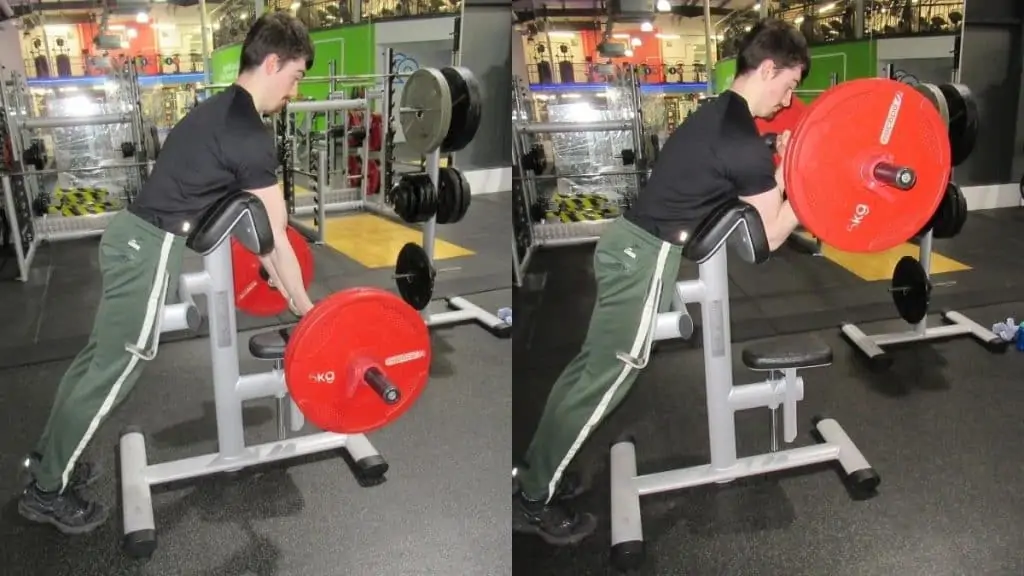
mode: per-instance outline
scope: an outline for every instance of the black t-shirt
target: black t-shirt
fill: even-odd
[[[680,231],[692,229],[716,207],[730,199],[761,194],[776,187],[773,154],[760,135],[748,106],[741,96],[731,91],[726,91],[714,100],[702,105],[685,120],[666,141],[653,168],[650,179],[625,217],[657,237],[678,243]]]
[[[250,94],[238,85],[234,85],[211,97],[188,113],[169,133],[151,174],[129,210],[169,232],[184,235],[187,231],[186,223],[194,223],[209,206],[231,192],[266,188],[278,182],[276,171],[278,165],[275,142],[272,134],[263,123]]]

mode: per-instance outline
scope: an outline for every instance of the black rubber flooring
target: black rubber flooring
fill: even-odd
[[[871,322],[894,318],[896,313],[887,282],[866,282],[823,257],[811,256],[796,247],[788,246],[777,251],[767,263],[758,266],[748,265],[735,258],[730,259],[730,291],[734,341],[743,341],[775,335],[799,333],[835,327],[846,321]],[[971,308],[1021,300],[1024,287],[1024,266],[1019,256],[1024,250],[1024,239],[1016,232],[1024,227],[1024,209],[973,211],[962,234],[955,239],[935,241],[935,249],[944,255],[970,265],[973,270],[932,276],[935,282],[954,281],[955,285],[936,287],[932,293],[931,310]],[[543,303],[544,314],[564,314],[570,317],[588,317],[593,305],[592,245],[539,250],[535,254],[525,281],[527,289],[520,292],[518,314],[522,320],[515,330],[535,330],[527,317]],[[586,321],[559,327],[559,331],[541,330],[526,337],[539,349],[571,348],[582,339]],[[681,279],[696,278],[697,266],[685,263],[679,273]],[[699,308],[691,311],[699,325]]]
[[[66,359],[74,356],[86,342],[93,320],[101,286],[98,272],[97,253],[98,239],[41,244],[36,254],[29,283],[16,282],[17,266],[11,251],[0,254],[0,337],[0,368]],[[511,223],[507,215],[511,192],[476,196],[466,219],[456,225],[438,226],[438,237],[474,251],[474,256],[446,260],[443,267],[462,267],[458,272],[438,274],[434,295],[439,298],[451,295],[470,295],[481,292],[510,288],[511,255],[510,251]],[[375,286],[395,290],[390,269],[369,269],[327,247],[313,246],[316,264],[315,280],[310,290],[312,298],[318,299],[338,290],[356,286]],[[239,330],[267,327],[294,321],[290,316],[263,318],[250,317],[240,314],[238,320]],[[201,269],[202,261],[199,256],[186,252],[184,271]],[[165,340],[172,341],[196,335],[181,333],[165,335]],[[203,312],[205,305],[201,297],[196,303]],[[197,335],[206,336],[204,327]]]
[[[860,576],[963,576],[969,574],[1015,576],[1024,573],[1024,497],[1018,487],[1024,464],[1024,392],[1019,377],[1022,354],[1012,348],[1004,355],[993,355],[968,339],[907,346],[892,353],[896,364],[885,374],[872,373],[835,329],[818,332],[836,351],[833,366],[806,372],[805,400],[797,407],[801,433],[795,445],[811,444],[809,419],[818,413],[837,419],[883,478],[877,496],[867,501],[853,501],[833,468],[822,467],[641,498],[648,560],[638,574],[654,576],[711,576],[726,575],[791,576],[855,575]],[[640,474],[707,463],[708,445],[702,357],[700,350],[664,349],[657,353],[623,405],[596,429],[572,466],[592,479],[593,487],[576,505],[599,516],[598,532],[576,548],[554,549],[531,537],[512,537],[515,576],[614,574],[609,561],[608,446],[624,432],[636,437]],[[565,349],[539,349],[522,336],[514,344],[514,358],[521,358],[513,377],[513,456],[518,459],[526,450],[548,391],[579,342],[568,335]],[[765,409],[737,414],[739,455],[763,453],[768,447],[768,414]],[[542,334],[583,320],[563,314],[530,314],[532,321],[525,321],[522,300],[517,300],[520,329]],[[983,324],[1024,313],[1024,302],[965,311]],[[737,385],[758,380],[739,363],[740,344],[732,347]],[[900,322],[863,325],[871,333],[902,330]]]
[[[868,334],[906,330],[896,316],[883,283],[869,284],[856,280],[825,260],[785,251],[763,267],[731,266],[733,326],[737,341],[816,331],[836,352],[833,366],[806,372],[805,400],[799,405],[800,445],[811,444],[809,420],[816,414],[837,418],[883,479],[877,496],[864,502],[852,499],[832,467],[823,467],[642,498],[647,560],[639,574],[655,576],[778,575],[943,576],[1024,574],[1024,497],[1018,487],[1024,464],[1024,392],[1019,377],[1022,354],[1011,347],[1005,355],[993,355],[968,338],[893,348],[894,367],[886,373],[871,372],[856,351],[840,337],[837,327],[841,320],[857,321]],[[706,463],[708,447],[702,355],[694,344],[662,345],[622,406],[594,431],[573,466],[593,480],[593,488],[577,505],[600,516],[598,533],[577,547],[557,549],[531,537],[512,537],[514,574],[524,576],[613,574],[609,559],[608,446],[624,432],[635,436],[640,474]],[[513,378],[513,458],[524,454],[551,385],[580,346],[593,302],[589,250],[564,248],[537,253],[527,283],[515,295],[517,319],[513,353],[518,362]],[[973,271],[956,273],[957,286],[935,290],[937,306],[954,306],[986,327],[1007,317],[1024,318],[1020,287],[1024,284],[1020,240],[1012,235],[1024,213],[1017,209],[973,213],[963,236],[940,244],[941,253],[975,266]],[[761,409],[737,414],[739,455],[762,453],[768,448],[768,412]],[[737,385],[758,380],[739,362],[741,343],[732,346]]]
[[[0,438],[0,489],[5,496],[0,514],[0,564],[3,574],[14,576],[351,576],[359,574],[417,576],[510,574],[512,567],[508,522],[507,478],[512,465],[508,441],[511,434],[511,343],[494,338],[475,324],[433,330],[434,360],[430,384],[415,406],[397,423],[369,436],[391,465],[386,484],[372,488],[360,488],[339,456],[330,455],[256,473],[242,472],[238,478],[203,478],[155,496],[159,548],[150,563],[133,562],[120,555],[120,511],[112,473],[118,431],[127,424],[142,425],[147,434],[150,462],[163,461],[216,451],[216,437],[206,338],[165,344],[126,404],[102,427],[85,454],[108,470],[103,480],[89,490],[114,508],[110,524],[91,535],[71,539],[21,520],[16,511],[16,463],[35,440],[47,416],[53,392],[67,362],[51,362],[27,368],[0,369],[0,420],[7,423]],[[254,401],[244,409],[248,442],[272,441],[276,435],[271,402]],[[510,304],[510,290],[475,295],[471,300],[490,310]],[[240,353],[242,373],[266,370],[267,364]]]

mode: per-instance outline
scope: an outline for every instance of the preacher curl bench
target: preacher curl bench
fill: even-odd
[[[192,297],[204,294],[208,305],[209,333],[219,452],[152,465],[148,462],[143,434],[139,428],[128,428],[119,439],[120,471],[125,552],[134,557],[148,557],[157,549],[151,486],[238,470],[252,466],[344,448],[351,458],[354,470],[363,486],[379,484],[388,468],[386,461],[363,435],[344,435],[324,432],[288,439],[284,423],[287,392],[280,360],[283,355],[283,341],[278,352],[268,351],[278,360],[272,371],[240,376],[231,249],[228,239],[233,236],[250,251],[264,256],[273,249],[273,237],[265,208],[259,199],[249,193],[237,193],[215,204],[193,228],[186,242],[187,246],[203,256],[203,271],[182,274],[179,284],[180,303],[165,306],[160,316],[157,333],[198,327],[200,317]],[[242,412],[243,401],[275,396],[278,400],[278,441],[252,446],[245,445]],[[305,419],[292,401],[290,412],[291,431],[300,431]],[[258,334],[252,341],[263,341]]]
[[[710,451],[710,463],[706,465],[638,476],[634,440],[622,439],[611,447],[611,528],[612,562],[621,569],[636,568],[643,560],[643,537],[639,497],[714,483],[726,483],[736,479],[837,460],[853,489],[869,494],[877,487],[880,479],[853,442],[835,420],[817,417],[812,422],[823,443],[779,451],[776,412],[782,405],[784,442],[793,443],[797,434],[796,404],[803,399],[804,383],[797,370],[830,365],[833,351],[824,343],[785,345],[771,343],[747,347],[742,354],[743,363],[752,370],[767,373],[767,378],[758,384],[733,385],[726,243],[730,245],[746,263],[761,264],[770,256],[763,224],[755,209],[738,199],[719,208],[694,230],[684,246],[684,256],[699,265],[699,279],[676,283],[674,302],[700,303],[701,311]],[[738,459],[736,445],[735,411],[767,407],[771,414],[771,447],[768,453]],[[673,311],[658,316],[670,315],[661,324],[677,324],[678,320]],[[651,340],[661,340],[657,322],[652,322]]]

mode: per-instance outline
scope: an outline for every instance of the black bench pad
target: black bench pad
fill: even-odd
[[[829,345],[819,338],[810,336],[800,337],[781,337],[750,345],[744,348],[742,352],[742,360],[746,367],[753,370],[781,370],[791,368],[805,368],[832,364],[833,352]]]
[[[290,334],[293,327],[286,327],[256,334],[249,339],[249,349],[252,356],[258,359],[271,360],[276,360],[283,359],[287,343],[290,337]]]

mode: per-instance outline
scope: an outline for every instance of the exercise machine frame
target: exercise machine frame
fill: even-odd
[[[613,562],[620,568],[635,568],[643,559],[643,534],[639,497],[715,483],[726,483],[740,478],[837,461],[849,480],[865,491],[873,491],[879,480],[858,448],[835,419],[815,418],[812,423],[823,443],[778,451],[777,408],[783,408],[783,441],[791,444],[797,436],[797,402],[803,399],[804,383],[797,370],[826,365],[831,362],[831,351],[814,359],[804,350],[796,349],[780,353],[780,357],[801,354],[808,356],[806,362],[793,362],[769,371],[768,377],[762,382],[737,386],[733,384],[727,242],[749,263],[757,262],[756,244],[744,219],[736,218],[708,254],[698,261],[699,279],[676,282],[674,293],[682,303],[700,303],[701,311],[710,455],[710,464],[643,475],[638,475],[635,442],[626,437],[611,447],[611,541]],[[737,411],[763,407],[770,408],[771,440],[770,452],[748,457],[737,457],[735,417]],[[651,324],[651,340],[672,338],[673,316],[662,313]]]
[[[204,256],[202,271],[182,274],[179,283],[179,297],[182,303],[165,305],[158,318],[157,335],[198,326],[200,317],[193,298],[201,294],[207,301],[218,446],[218,452],[155,464],[148,461],[143,431],[133,426],[124,431],[119,442],[121,493],[125,551],[133,557],[148,557],[156,550],[156,537],[152,490],[153,486],[243,469],[257,465],[345,448],[351,458],[357,476],[364,485],[371,485],[387,471],[387,463],[364,435],[346,435],[322,432],[288,439],[284,423],[285,400],[288,396],[282,364],[276,362],[272,371],[240,375],[237,324],[233,284],[231,247],[226,235],[212,252]],[[278,402],[278,441],[248,446],[245,442],[242,407],[245,401],[274,396]],[[291,402],[289,417],[292,432],[301,430],[305,423],[301,411]],[[242,217],[235,227],[247,225]]]

